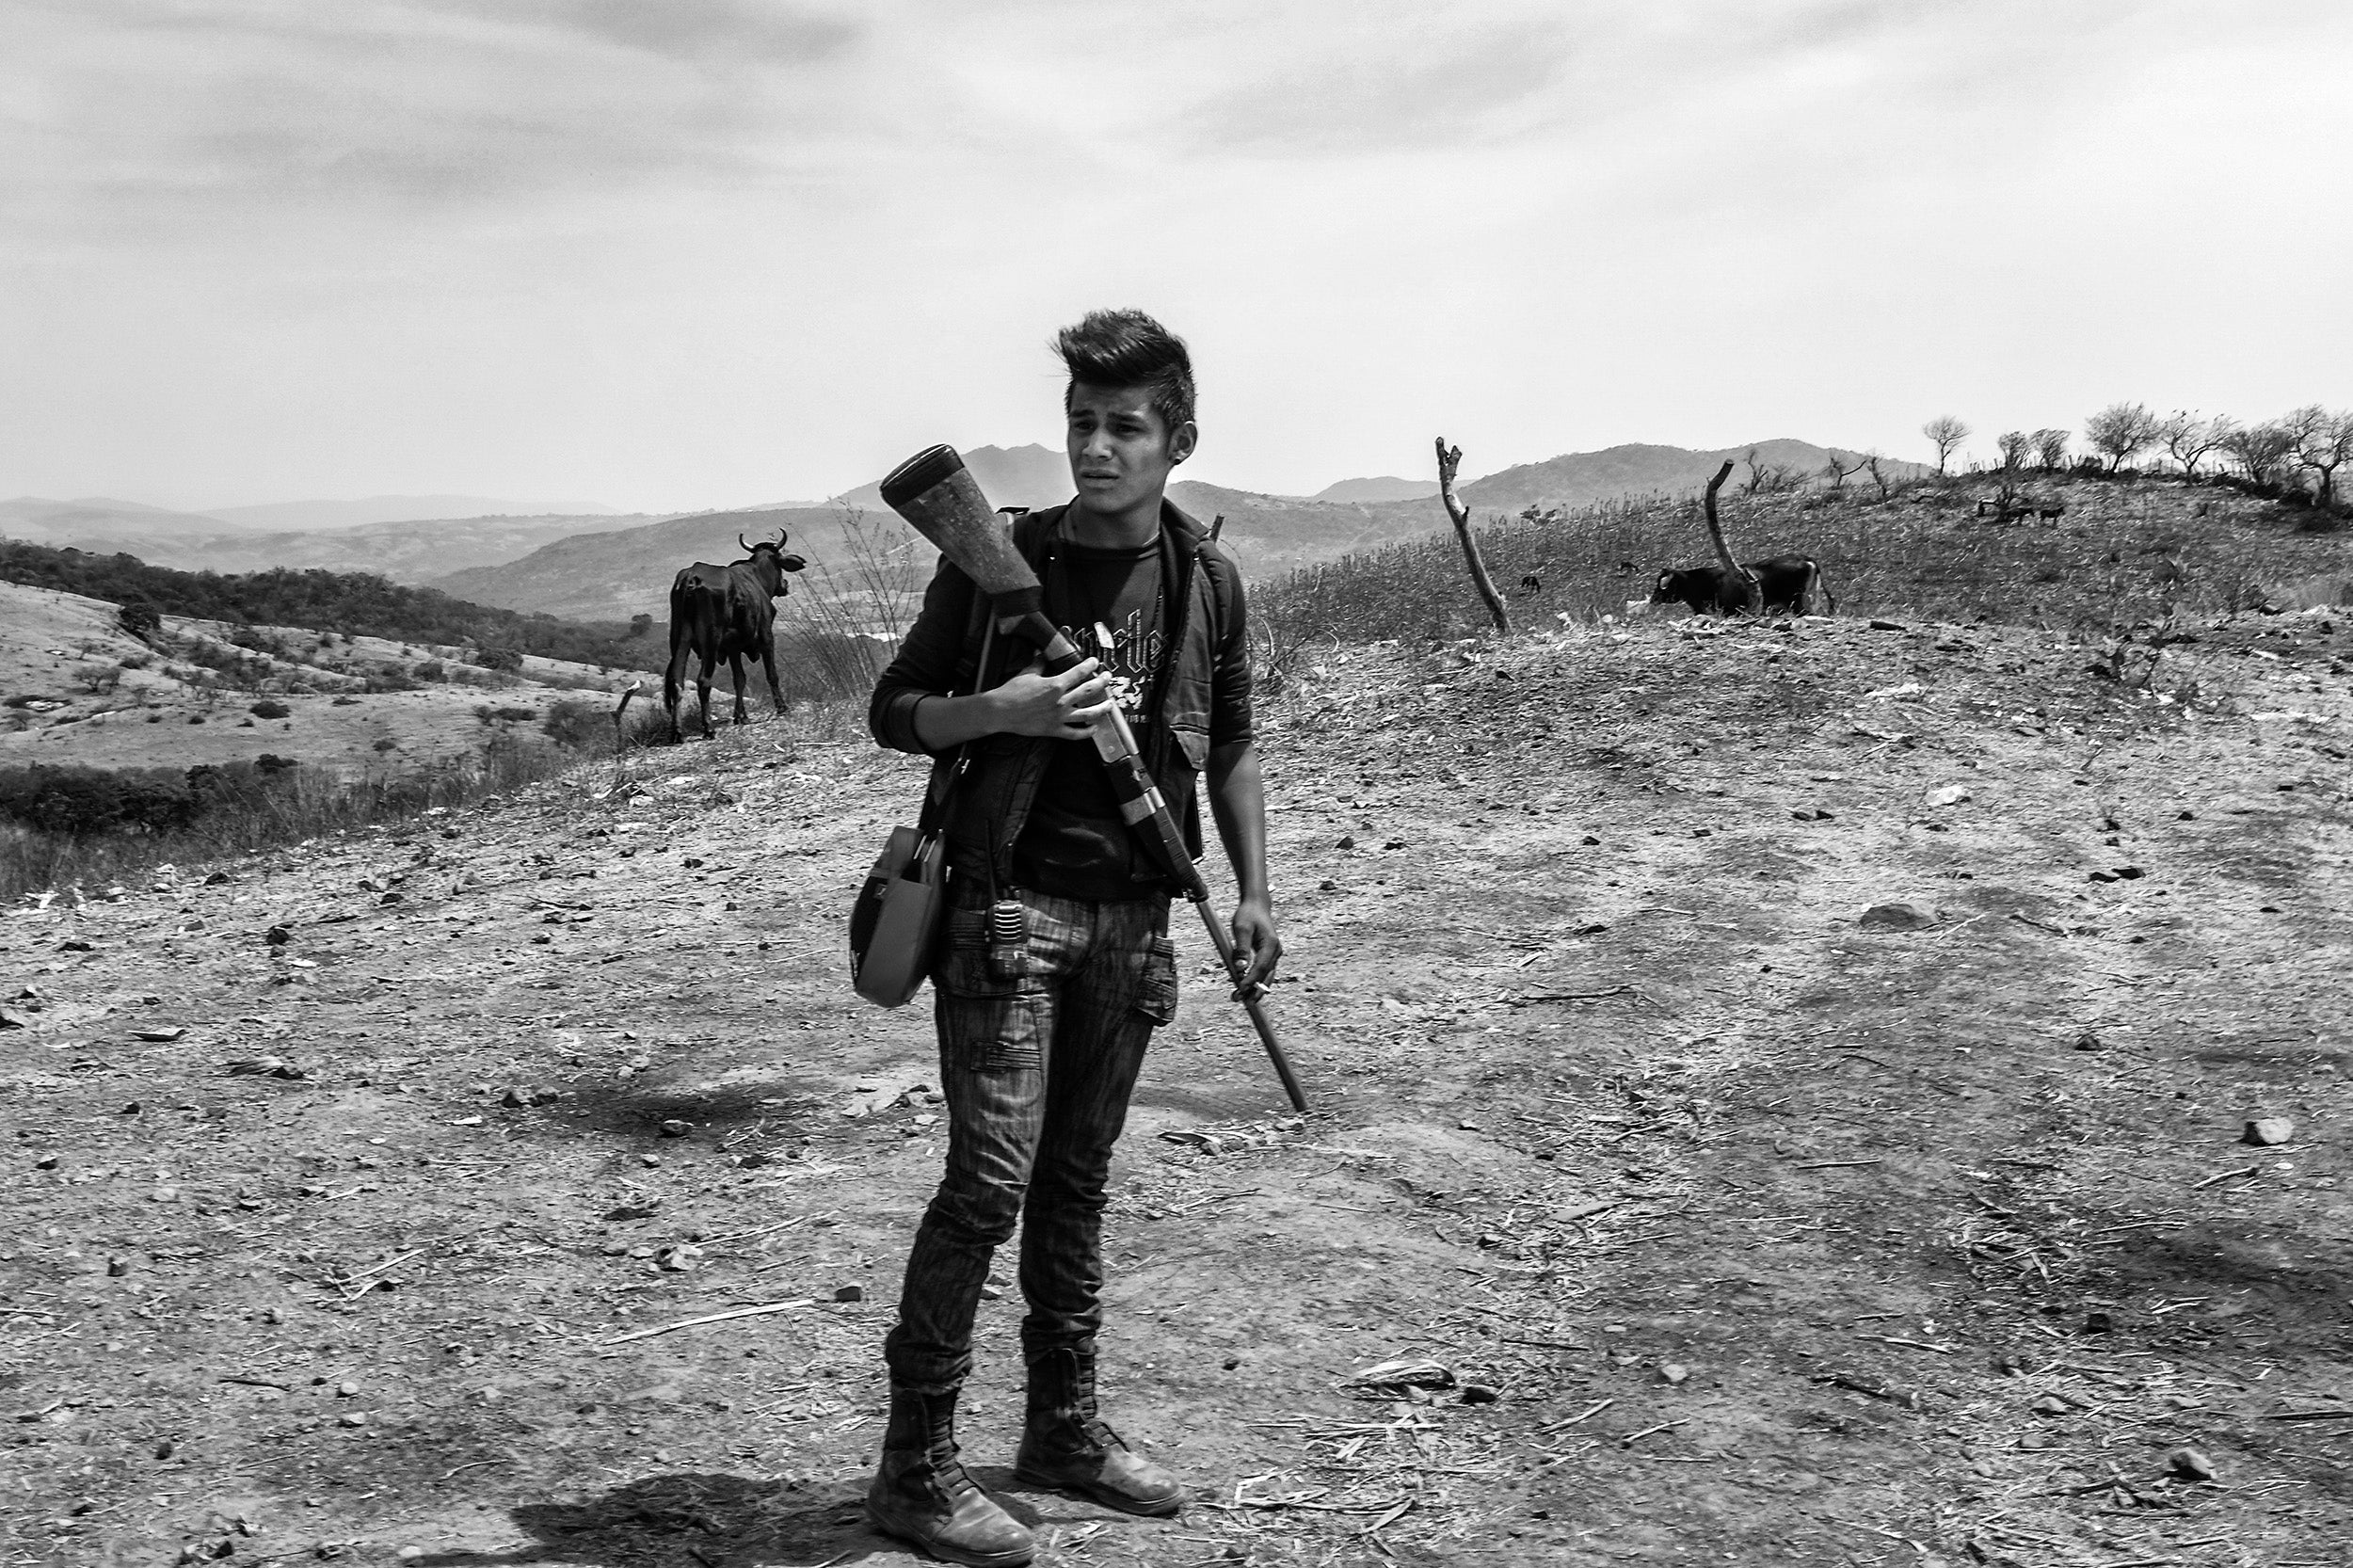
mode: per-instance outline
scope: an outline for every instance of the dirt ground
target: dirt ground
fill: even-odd
[[[1294,1120],[1196,932],[1178,929],[1192,990],[1149,1063],[1114,1180],[1105,1361],[1109,1414],[1193,1489],[1179,1519],[1142,1522],[1009,1484],[1019,1412],[1015,1290],[986,1306],[965,1446],[1057,1564],[1609,1563],[2335,1566],[2353,1554],[2353,1212],[2348,1206],[2347,622],[2326,615],[2233,620],[2148,661],[2008,628],[1636,624],[1449,648],[1333,652],[1266,717],[1277,884],[1291,954],[1272,1003],[1315,1105]],[[940,1149],[927,1011],[865,1008],[846,986],[840,921],[882,830],[912,807],[912,763],[768,724],[647,760],[634,796],[600,770],[503,806],[227,867],[231,879],[0,919],[8,1223],[0,1237],[0,1563],[812,1564],[906,1561],[859,1523],[856,1501],[881,1432],[880,1337]],[[767,1304],[775,1312],[616,1341],[706,1314]],[[2278,1144],[2240,1142],[2255,1118],[2294,1123]]]

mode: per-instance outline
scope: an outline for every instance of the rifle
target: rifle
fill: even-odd
[[[953,448],[943,444],[925,449],[895,469],[880,486],[883,499],[988,595],[999,634],[1020,637],[1037,647],[1046,670],[1059,675],[1085,657],[1044,612],[1043,584],[999,524],[986,499]],[[1125,819],[1202,916],[1210,938],[1294,1109],[1305,1112],[1308,1104],[1265,1011],[1257,987],[1243,987],[1243,966],[1227,931],[1209,904],[1209,891],[1164,800],[1147,771],[1125,712],[1114,702],[1089,733],[1110,776]]]

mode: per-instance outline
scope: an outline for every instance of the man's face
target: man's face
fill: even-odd
[[[1070,387],[1065,448],[1080,499],[1088,509],[1102,515],[1121,514],[1158,496],[1175,467],[1192,454],[1196,429],[1190,422],[1171,432],[1151,404],[1147,389],[1101,387],[1080,382]]]

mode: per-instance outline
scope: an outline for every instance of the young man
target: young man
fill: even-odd
[[[1124,706],[1160,789],[1200,853],[1196,782],[1205,788],[1241,895],[1231,924],[1250,985],[1266,981],[1280,957],[1265,869],[1263,792],[1254,748],[1242,584],[1234,561],[1162,493],[1197,441],[1190,360],[1183,343],[1141,312],[1097,312],[1059,334],[1074,501],[1016,520],[1014,543],[1040,572],[1048,612],[1092,658],[1054,678],[997,643],[981,669],[986,605],[968,578],[943,559],[900,653],[879,680],[870,712],[880,744],[935,757],[934,792],[944,790],[958,747],[973,756],[946,813],[952,908],[932,980],[951,1138],[944,1178],[917,1234],[886,1355],[892,1387],[889,1421],[867,1508],[875,1526],[953,1563],[1029,1563],[1031,1534],[976,1486],[956,1457],[953,1409],[970,1366],[972,1323],[994,1250],[1019,1227],[1028,1398],[1016,1477],[1143,1515],[1175,1513],[1183,1495],[1169,1473],[1129,1449],[1097,1413],[1094,1380],[1101,1272],[1100,1221],[1111,1158],[1152,1029],[1170,1020],[1177,1001],[1166,874],[1125,822],[1088,730],[1114,701]]]

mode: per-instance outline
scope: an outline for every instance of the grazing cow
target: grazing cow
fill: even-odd
[[[2062,517],[2067,509],[2064,503],[2053,503],[2051,504],[2038,504],[2035,509],[2039,518],[2043,520],[2054,520]]]
[[[1755,577],[1762,595],[1761,612],[1805,613],[1809,594],[1818,589],[1832,613],[1836,604],[1817,562],[1811,558],[1790,555],[1742,564]],[[1728,615],[1743,607],[1746,600],[1745,584],[1733,580],[1720,565],[1663,570],[1649,601],[1654,604],[1681,602],[1696,612]]]
[[[783,706],[774,650],[775,599],[786,593],[785,573],[801,571],[806,562],[783,550],[786,535],[780,529],[778,540],[750,544],[738,536],[749,558],[727,566],[696,561],[677,574],[670,592],[670,655],[663,685],[672,742],[682,740],[678,712],[689,654],[700,661],[696,685],[705,737],[714,737],[708,710],[714,668],[724,658],[734,680],[734,724],[748,724],[744,657],[748,654],[759,657],[779,712]]]

